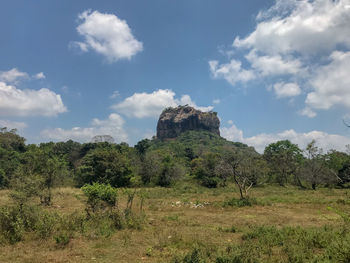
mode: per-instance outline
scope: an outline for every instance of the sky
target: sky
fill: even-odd
[[[217,111],[221,122],[221,135],[229,140],[242,142],[255,147],[257,151],[263,152],[265,146],[275,141],[288,139],[304,148],[313,139],[326,151],[333,149],[345,151],[345,145],[350,144],[350,129],[343,122],[350,123],[350,0],[249,0],[241,1],[219,0],[159,0],[139,1],[135,0],[75,1],[66,0],[54,1],[2,0],[0,6],[0,126],[14,128],[31,143],[72,140],[89,143],[94,135],[110,135],[118,142],[126,142],[133,145],[142,139],[154,136],[159,115],[165,107],[188,104],[203,111]]]

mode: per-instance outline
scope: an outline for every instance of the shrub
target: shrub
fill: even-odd
[[[38,219],[35,225],[35,232],[36,230],[38,236],[43,239],[47,238],[52,235],[53,232],[56,224],[58,220],[58,215],[56,214],[51,214],[47,212],[43,211],[39,214],[39,215]]]
[[[35,232],[39,238],[46,238],[52,234],[54,230],[55,225],[57,216],[45,211],[38,207],[25,205],[23,206],[12,206],[2,207],[0,210],[0,234],[4,240],[12,244],[22,240],[25,232]]]
[[[25,226],[23,218],[20,213],[19,209],[16,207],[2,207],[0,210],[0,232],[3,237],[4,240],[12,244],[22,240],[24,232],[25,232]]]
[[[97,183],[93,183],[92,185],[86,185],[81,188],[81,189],[87,198],[87,204],[88,214],[90,213],[90,209],[92,212],[96,212],[99,210],[103,210],[107,207],[111,208],[115,206],[117,201],[117,189],[112,187],[109,185]]]
[[[69,243],[72,237],[68,232],[62,232],[58,233],[58,234],[54,236],[55,242],[56,240],[56,245],[58,248],[62,248],[66,247]]]

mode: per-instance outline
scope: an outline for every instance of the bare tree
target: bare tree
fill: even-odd
[[[248,199],[248,193],[251,188],[254,184],[256,177],[256,171],[254,168],[254,156],[250,153],[246,153],[242,151],[238,151],[234,149],[228,149],[224,154],[221,161],[218,164],[216,168],[216,172],[221,175],[221,177],[227,178],[231,177],[239,190],[241,200],[242,199]]]

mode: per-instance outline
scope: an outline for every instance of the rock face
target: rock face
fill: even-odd
[[[160,139],[175,138],[180,134],[186,131],[193,130],[204,130],[212,132],[216,134],[220,135],[219,126],[220,128],[220,122],[216,112],[202,112],[191,107],[186,105],[187,106],[179,106],[175,108],[166,108],[161,114],[158,121],[157,128],[157,137]]]
[[[91,140],[92,143],[98,143],[103,142],[114,143],[114,138],[112,136],[108,135],[98,135],[94,136]]]

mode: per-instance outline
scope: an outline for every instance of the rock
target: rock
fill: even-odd
[[[187,105],[185,106],[179,106],[175,108],[170,107],[165,109],[161,114],[158,121],[157,128],[157,138],[162,139],[172,138],[176,138],[180,134],[186,131],[193,130],[204,130],[212,132],[220,136],[219,126],[220,128],[220,121],[218,117],[216,112],[203,112]]]
[[[114,143],[114,138],[112,136],[108,135],[98,135],[94,136],[91,140],[92,143],[106,142],[110,143]]]

